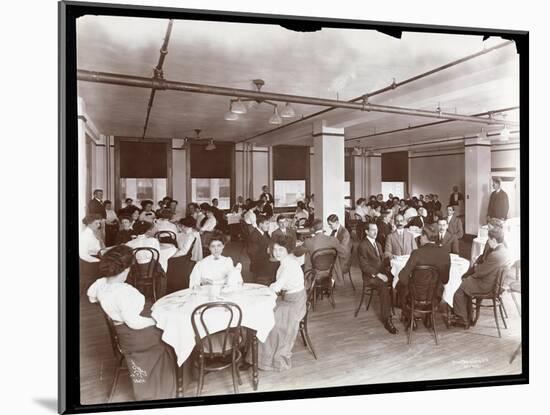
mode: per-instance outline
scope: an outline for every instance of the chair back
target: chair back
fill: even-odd
[[[112,348],[115,356],[119,357],[124,356],[123,350],[122,350],[117,332],[116,331],[115,325],[112,319],[101,309],[108,327],[110,338]]]
[[[196,307],[191,314],[191,321],[195,337],[196,345],[199,353],[207,358],[214,358],[228,355],[234,348],[239,346],[242,341],[241,331],[242,311],[238,305],[232,302],[219,301],[202,304]],[[223,310],[227,318],[225,328],[212,333],[209,328],[204,317],[213,310]],[[201,338],[201,332],[205,335]]]
[[[312,268],[315,274],[315,277],[317,280],[326,278],[331,277],[333,272],[337,257],[337,252],[335,248],[323,248],[314,251],[311,255],[311,260]]]
[[[151,279],[154,277],[157,266],[159,259],[159,252],[157,249],[149,247],[139,247],[133,249],[133,262],[131,271],[132,271],[131,275],[133,276],[135,284],[138,279]],[[151,258],[148,263],[138,264],[137,258],[140,253],[147,255]]]
[[[417,265],[413,270],[410,276],[409,287],[409,291],[412,301],[421,304],[431,304],[434,298],[439,281],[439,272],[436,267],[425,265]]]
[[[160,231],[156,232],[154,236],[158,239],[160,243],[165,243],[172,244],[176,247],[178,246],[177,243],[177,237],[175,232],[167,230],[162,230],[164,231]]]
[[[497,273],[491,293],[494,298],[498,298],[501,294],[503,291],[503,285],[505,278],[505,277],[509,271],[509,267],[505,266],[498,268]]]

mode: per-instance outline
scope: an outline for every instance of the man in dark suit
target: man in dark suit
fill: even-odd
[[[265,280],[271,280],[272,277],[268,269],[269,261],[269,248],[271,240],[268,234],[269,222],[265,216],[257,216],[257,226],[252,229],[248,237],[247,252],[250,259],[250,270],[253,274],[256,282],[260,283]]]
[[[106,219],[106,211],[105,207],[103,203],[103,192],[100,188],[93,191],[93,198],[89,201],[88,206],[88,214],[96,214],[100,215],[104,219]]]
[[[489,203],[487,215],[488,222],[492,218],[496,218],[506,220],[508,216],[509,208],[509,201],[507,193],[501,189],[501,179],[498,177],[493,177],[492,182],[493,192],[491,193]]]
[[[458,240],[455,235],[451,234],[448,230],[448,224],[446,219],[440,218],[438,221],[438,231],[436,235],[436,245],[445,249],[448,253],[459,254],[459,244]]]
[[[463,276],[463,281],[453,297],[453,305],[454,317],[452,323],[455,325],[465,325],[468,317],[468,309],[471,301],[471,297],[476,294],[484,294],[490,292],[493,287],[496,278],[499,271],[509,263],[509,255],[507,249],[503,243],[503,233],[501,228],[494,228],[489,231],[487,243],[489,246],[484,260],[476,265],[472,274]]]
[[[464,233],[462,221],[459,219],[455,213],[455,207],[450,204],[447,208],[447,213],[448,231],[455,236],[459,241],[464,235]]]
[[[453,186],[453,191],[450,196],[449,199],[449,205],[452,206],[459,206],[460,202],[464,201],[464,197],[462,193],[458,191],[460,190],[459,189],[457,185]]]
[[[395,220],[396,230],[387,236],[385,247],[385,256],[390,259],[395,256],[410,255],[413,250],[417,248],[417,245],[413,234],[404,229],[405,220],[402,214],[397,214]]]
[[[405,266],[400,272],[398,276],[399,280],[396,287],[398,295],[401,300],[401,309],[405,311],[405,306],[409,292],[409,283],[410,277],[414,269],[419,265],[427,265],[435,267],[438,271],[439,281],[435,294],[436,302],[439,303],[443,293],[443,285],[447,283],[449,279],[450,265],[451,267],[449,252],[443,247],[438,246],[435,242],[434,236],[424,231],[420,237],[421,247],[412,252]],[[420,279],[416,284],[422,286],[422,271],[417,274]],[[410,322],[410,316],[407,317]]]
[[[381,215],[377,220],[376,224],[378,229],[377,237],[377,241],[379,242],[382,247],[385,247],[386,240],[388,235],[392,233],[391,216],[391,210],[384,210]]]
[[[287,218],[280,214],[277,218],[277,222],[278,228],[272,232],[271,237],[272,241],[277,239],[278,237],[283,236],[291,238],[292,242],[291,244],[293,251],[296,247],[297,236],[294,229],[289,228],[289,222]]]
[[[424,207],[420,207],[418,210],[418,216],[413,217],[411,218],[406,226],[407,227],[415,226],[421,229],[427,224],[427,211]]]
[[[264,196],[266,197],[266,201],[273,206],[274,204],[274,200],[273,196],[269,191],[269,189],[267,185],[263,185],[262,188],[262,192],[259,199],[261,199],[263,195]]]
[[[344,249],[345,255],[338,256],[339,258],[342,274],[346,274],[350,272],[352,257],[352,243],[350,235],[347,229],[340,224],[338,216],[332,213],[327,219],[328,224],[331,230],[330,236],[335,237]]]
[[[336,250],[338,257],[342,257],[346,255],[346,252],[343,246],[339,243],[337,239],[324,234],[323,227],[323,222],[319,219],[315,219],[312,226],[314,234],[312,237],[305,240],[303,245],[300,249],[300,253],[303,251],[305,255],[304,267],[306,271],[312,268],[311,256],[316,251],[320,249],[333,248]],[[340,261],[336,260],[334,267],[335,276],[341,280],[343,279],[341,266],[340,265]]]
[[[369,223],[365,231],[366,236],[360,243],[358,247],[358,253],[359,265],[362,272],[362,277],[365,285],[378,291],[380,303],[380,316],[386,330],[392,334],[399,333],[393,324],[390,309],[391,305],[390,290],[391,281],[384,266],[384,261],[382,247],[376,239],[378,231],[377,225],[373,223]]]

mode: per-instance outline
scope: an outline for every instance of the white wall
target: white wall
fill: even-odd
[[[439,195],[439,199],[444,207],[448,203],[448,199],[454,185],[458,186],[462,193],[465,189],[465,167],[464,154],[463,150],[455,150],[444,152],[409,152],[409,187],[411,190],[411,196],[417,196],[420,194],[433,193]]]
[[[263,185],[269,185],[269,179],[271,175],[269,173],[269,152],[267,147],[260,147],[254,146],[252,152],[252,169],[253,174],[251,175],[252,181],[252,189],[253,193],[249,196],[254,200],[257,200],[261,194]],[[272,193],[274,189],[270,189]]]

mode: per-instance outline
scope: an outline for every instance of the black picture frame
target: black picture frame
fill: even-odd
[[[77,111],[76,18],[86,14],[139,17],[172,18],[232,22],[274,24],[300,31],[308,31],[323,27],[365,29],[377,30],[391,36],[400,37],[402,31],[429,32],[476,35],[485,37],[497,36],[514,41],[519,54],[520,70],[520,122],[522,126],[520,156],[520,170],[522,195],[520,204],[522,229],[521,244],[522,273],[529,276],[529,219],[528,215],[529,177],[528,163],[529,153],[529,32],[484,28],[459,27],[336,19],[302,16],[273,15],[220,11],[63,1],[58,4],[59,20],[59,185],[59,241],[59,413],[77,413],[218,404],[371,394],[524,384],[529,382],[529,282],[527,277],[521,280],[522,300],[522,373],[517,375],[381,384],[363,385],[244,394],[174,399],[158,401],[135,402],[89,405],[80,405],[79,326],[79,301],[77,296],[70,296],[66,293],[78,292],[78,278],[73,277],[79,273],[78,246],[79,221],[78,214],[78,188],[77,141],[71,138],[77,136]]]

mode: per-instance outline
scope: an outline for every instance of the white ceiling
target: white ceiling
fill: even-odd
[[[491,38],[484,42],[479,36],[404,33],[401,40],[374,31],[360,30],[326,29],[311,33],[294,32],[278,26],[175,20],[163,70],[165,79],[253,90],[252,79],[263,78],[266,83],[262,91],[333,99],[348,100],[389,85],[393,78],[398,82],[503,42],[501,38]],[[475,114],[519,105],[519,59],[513,44],[369,99],[372,103],[432,110],[439,105],[444,112]],[[150,77],[159,57],[159,52],[168,24],[167,20],[89,15],[79,18],[77,25],[77,66],[81,69]],[[229,105],[229,97],[171,91],[157,91],[146,136],[180,138],[193,135],[196,128],[201,128],[204,135],[218,140],[241,141],[276,127],[267,123],[273,109],[264,103],[232,123],[222,118]],[[85,100],[87,112],[101,133],[110,135],[141,136],[150,90],[131,87],[79,82],[78,93]],[[437,121],[437,119],[338,109],[322,114],[328,126],[345,128],[346,139]],[[361,146],[377,149],[480,132],[480,123],[451,122],[439,125],[347,141],[348,146]],[[313,118],[257,137],[252,141],[258,144],[310,144]],[[297,114],[306,116],[325,108],[295,104]],[[518,120],[518,111],[513,111],[506,119]]]

